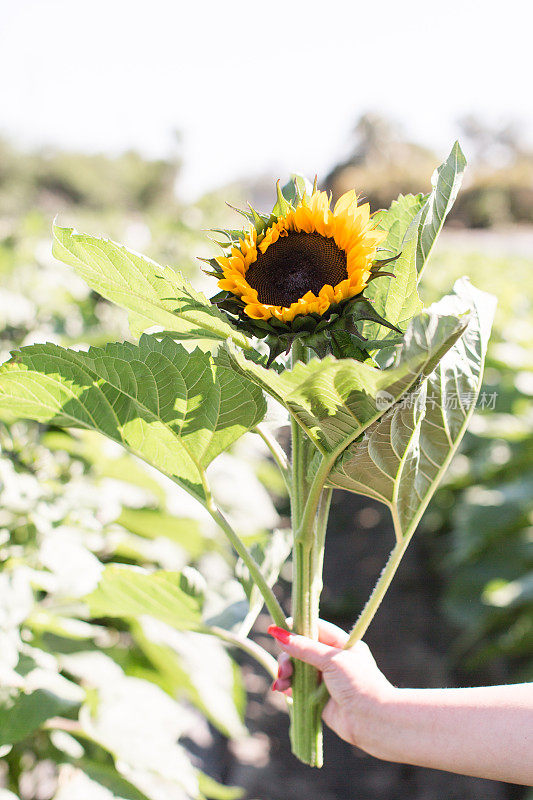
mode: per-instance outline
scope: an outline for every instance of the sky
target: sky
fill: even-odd
[[[51,145],[62,148],[117,153],[132,147],[151,157],[181,152],[184,162],[179,193],[191,199],[210,189],[239,178],[264,174],[285,175],[292,171],[322,175],[349,151],[352,131],[358,117],[369,110],[397,121],[411,138],[445,156],[457,134],[455,119],[473,112],[492,122],[516,120],[522,125],[525,139],[533,142],[533,103],[531,98],[533,5],[530,0],[440,0],[366,0],[301,0],[259,3],[247,0],[0,0],[0,134],[25,147]]]

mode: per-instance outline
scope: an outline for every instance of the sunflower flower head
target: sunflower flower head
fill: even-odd
[[[300,177],[296,177],[282,189],[277,183],[277,201],[270,215],[260,214],[253,209],[239,212],[250,222],[244,231],[216,231],[228,238],[223,247],[224,254],[208,262],[221,290],[212,300],[240,326],[270,344],[271,361],[284,349],[289,350],[295,338],[299,337],[321,354],[332,350],[331,345],[342,331],[365,341],[355,322],[370,319],[393,328],[377,314],[362,293],[371,280],[383,274],[382,266],[398,257],[378,260],[378,248],[388,234],[377,229],[367,203],[360,204],[357,194],[352,190],[343,195],[331,210],[329,196]]]

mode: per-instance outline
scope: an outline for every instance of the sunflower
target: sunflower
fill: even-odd
[[[237,210],[251,223],[247,230],[215,230],[226,237],[227,243],[218,242],[225,254],[205,261],[211,266],[208,273],[216,277],[221,291],[211,299],[233,322],[254,336],[265,340],[270,350],[269,365],[284,349],[287,354],[297,336],[321,356],[329,352],[342,357],[367,358],[367,347],[391,346],[390,339],[368,342],[356,324],[368,319],[400,333],[397,328],[379,315],[370,301],[363,296],[363,290],[375,278],[393,273],[383,271],[384,265],[395,260],[399,254],[380,260],[376,258],[379,246],[388,235],[385,231],[378,230],[367,203],[359,204],[357,194],[352,190],[343,195],[331,210],[329,196],[298,175],[282,189],[277,184],[277,201],[270,215],[260,214],[252,208],[248,211]]]
[[[369,282],[378,246],[387,237],[385,232],[377,230],[371,218],[368,203],[358,205],[358,197],[353,189],[340,198],[332,211],[327,193],[314,190],[310,196],[304,194],[295,207],[276,219],[260,234],[254,225],[231,249],[231,255],[216,258],[224,276],[218,282],[219,288],[242,300],[244,313],[252,319],[265,321],[274,318],[284,323],[291,323],[297,315],[317,314],[322,316],[331,308],[360,294]]]

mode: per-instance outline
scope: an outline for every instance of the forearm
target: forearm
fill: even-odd
[[[380,734],[366,750],[383,759],[492,779],[528,785],[533,785],[533,684],[514,685],[460,689],[394,689],[386,703],[380,705],[378,713],[381,719]]]

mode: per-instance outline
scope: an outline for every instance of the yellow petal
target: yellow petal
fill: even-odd
[[[347,213],[353,213],[357,207],[357,193],[352,189],[342,195],[334,206],[334,215],[338,215]]]
[[[310,209],[304,206],[299,206],[292,216],[293,218],[292,224],[295,231],[311,233],[315,230],[314,220],[312,212]]]
[[[329,201],[328,194],[324,192],[317,191],[311,196],[309,204],[310,209],[315,213],[320,214],[326,214],[329,210]]]
[[[250,304],[256,304],[259,302],[258,298],[258,294],[257,290],[253,289],[247,284],[246,291],[247,292],[243,292],[242,297],[243,302]]]
[[[319,293],[319,297],[328,301],[328,304],[334,300],[334,288],[330,285],[324,285],[321,289]]]
[[[358,216],[364,226],[368,223],[370,215],[370,207],[368,202],[358,208]]]
[[[272,315],[271,309],[267,307],[262,304],[252,304],[245,306],[244,310],[247,315],[253,319],[264,320],[268,320]]]

